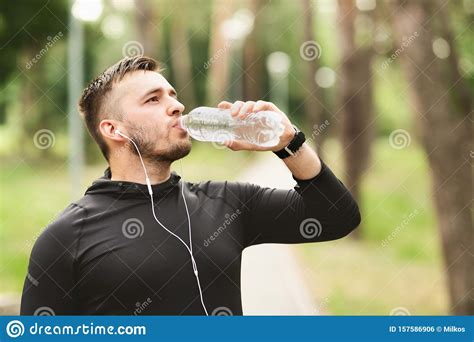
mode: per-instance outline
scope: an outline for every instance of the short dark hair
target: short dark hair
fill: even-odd
[[[99,124],[103,117],[104,105],[111,90],[115,82],[121,81],[126,74],[138,70],[162,72],[162,70],[158,62],[152,58],[144,56],[125,57],[104,71],[85,88],[79,102],[79,111],[85,122],[88,130],[90,134],[97,143],[106,160],[109,161],[109,152],[108,147],[100,132]],[[114,115],[117,118],[118,113],[115,112],[106,114]]]

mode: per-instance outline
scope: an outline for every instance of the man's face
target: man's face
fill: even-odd
[[[162,161],[174,161],[187,155],[191,149],[191,140],[187,132],[177,126],[179,118],[184,110],[184,105],[178,101],[176,91],[161,74],[151,71],[139,71],[128,73],[119,83],[114,85],[110,99],[117,102],[110,105],[121,111],[125,127],[123,130],[136,144],[144,158]],[[134,146],[130,144],[133,153],[137,154]]]

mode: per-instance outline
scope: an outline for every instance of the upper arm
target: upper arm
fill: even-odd
[[[244,230],[244,240],[246,246],[262,243],[297,243],[327,241],[337,239],[347,235],[360,224],[360,214],[357,204],[348,190],[323,162],[320,174],[312,179],[298,182],[294,189],[289,190],[266,188],[255,185],[247,184],[243,185],[241,194],[247,203],[248,210]]]
[[[254,245],[262,243],[293,243],[302,242],[297,226],[304,218],[305,208],[305,204],[300,195],[294,190],[286,190],[262,187],[250,184],[246,184],[245,190],[248,200],[248,213],[245,221],[244,234],[244,240],[246,246]]]
[[[71,206],[66,209],[67,214],[61,216],[41,233],[32,250],[23,289],[20,315],[68,315],[77,314],[77,305],[74,294],[75,287],[74,272],[75,255],[77,239],[74,227],[77,223],[77,215],[82,209],[78,207]]]

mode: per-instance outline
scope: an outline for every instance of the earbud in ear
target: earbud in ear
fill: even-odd
[[[115,130],[114,134],[116,135],[120,135],[122,137],[127,139],[128,140],[132,141],[133,140],[126,135],[119,131],[121,130],[118,129],[116,130]]]

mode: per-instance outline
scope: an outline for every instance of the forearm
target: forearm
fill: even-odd
[[[245,223],[245,246],[263,243],[297,243],[326,241],[338,239],[347,235],[358,226],[361,220],[358,206],[349,191],[324,162],[318,158],[315,164],[315,155],[307,145],[301,154],[283,159],[289,162],[288,169],[296,169],[293,176],[298,183],[293,190],[288,190],[258,187],[250,184],[244,185],[245,191],[241,201],[245,203],[248,211],[248,219]],[[308,169],[307,171],[299,172],[301,168]],[[312,231],[314,227],[318,229]]]
[[[302,180],[307,180],[313,178],[320,173],[321,169],[321,162],[317,154],[308,144],[304,143],[295,155],[284,158],[283,161],[291,172],[295,178]]]

